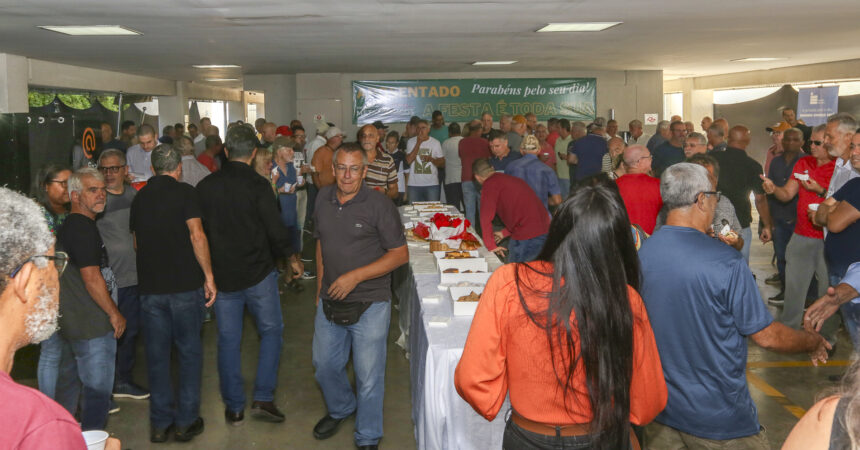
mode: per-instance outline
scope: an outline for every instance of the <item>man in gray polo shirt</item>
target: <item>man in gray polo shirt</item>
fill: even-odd
[[[393,203],[383,194],[365,186],[363,180],[367,170],[367,157],[361,147],[353,142],[341,146],[334,155],[333,166],[336,183],[321,189],[317,197],[314,213],[318,281],[317,286],[317,306],[313,344],[313,362],[327,408],[327,415],[316,424],[313,431],[317,440],[331,437],[346,418],[357,411],[355,441],[359,449],[376,449],[382,435],[384,383],[386,347],[390,318],[390,272],[408,262],[408,252],[398,213]],[[346,370],[351,349],[358,393],[353,393]]]

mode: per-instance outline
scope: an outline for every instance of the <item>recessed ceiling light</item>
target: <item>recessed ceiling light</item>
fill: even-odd
[[[37,26],[43,29],[73,36],[114,36],[137,35],[142,35],[143,33],[121,25],[93,25],[91,26]]]
[[[214,82],[229,81],[238,81],[238,78],[208,78],[204,80],[207,81]]]
[[[748,57],[750,58],[734,59],[730,62],[765,62],[770,61],[785,60],[789,58],[782,57]]]
[[[624,22],[575,22],[571,23],[550,23],[536,32],[591,32],[602,31],[622,23]]]
[[[200,69],[208,69],[229,68],[239,68],[242,66],[230,64],[221,65],[217,64],[206,64],[204,65],[192,65],[192,67]]]
[[[471,64],[473,65],[509,65],[517,63],[519,61],[477,61],[473,63]]]

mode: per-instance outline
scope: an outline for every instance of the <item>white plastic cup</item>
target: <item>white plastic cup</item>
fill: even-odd
[[[808,209],[812,211],[817,211],[819,208],[820,204],[816,203],[813,203],[808,205]]]
[[[92,430],[83,432],[83,436],[88,450],[104,450],[105,448],[107,439],[109,438],[109,434],[105,431],[99,430]]]

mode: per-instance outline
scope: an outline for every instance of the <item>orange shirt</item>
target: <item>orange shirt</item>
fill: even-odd
[[[334,153],[332,149],[326,145],[323,145],[316,150],[312,159],[311,164],[314,168],[316,177],[319,181],[318,189],[335,183],[335,179],[332,165]]]
[[[508,392],[514,410],[522,416],[533,421],[554,425],[580,424],[592,422],[592,415],[582,362],[578,364],[573,379],[573,391],[567,393],[567,408],[562,390],[554,373],[546,332],[529,320],[520,302],[515,281],[514,264],[508,264],[495,271],[488,281],[477,308],[461,358],[455,373],[455,385],[458,392],[477,412],[489,421],[496,417]],[[633,371],[630,392],[630,421],[637,425],[648,424],[664,408],[667,400],[667,391],[657,348],[646,310],[640,296],[633,288],[629,288],[629,300],[634,317],[633,344]],[[546,309],[547,299],[538,292],[550,293],[552,280],[523,267],[520,272],[522,293],[530,310],[539,313]],[[552,264],[545,262],[533,262],[533,267],[542,272],[552,272]],[[557,373],[566,373],[567,363],[556,357]],[[580,352],[578,338],[574,336],[577,356]]]

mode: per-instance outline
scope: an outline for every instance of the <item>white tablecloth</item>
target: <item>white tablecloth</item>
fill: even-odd
[[[471,323],[471,316],[453,316],[452,300],[448,291],[439,291],[440,277],[428,244],[418,245],[410,243],[410,265],[399,268],[395,275],[395,289],[400,302],[400,323],[403,334],[400,342],[409,354],[412,397],[412,412],[418,449],[501,449],[504,419],[509,406],[508,401],[495,420],[490,422],[477,414],[455,391],[453,378],[455,369],[461,355]],[[497,269],[501,264],[497,257],[482,247],[480,255],[487,259],[490,271]],[[422,297],[440,296],[439,302],[423,302]],[[441,326],[435,323],[446,319],[447,323]]]

